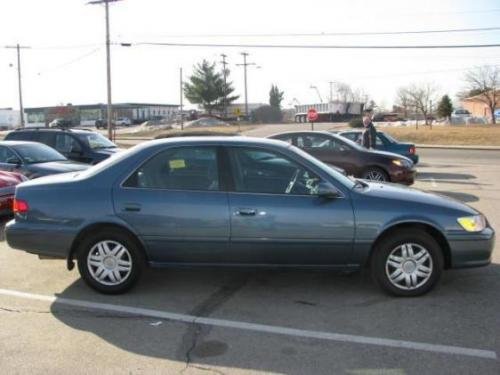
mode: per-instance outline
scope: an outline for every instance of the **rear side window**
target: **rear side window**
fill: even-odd
[[[181,190],[212,191],[219,191],[219,178],[216,147],[182,147],[161,152],[146,162],[140,167],[124,182],[124,187],[158,189]]]
[[[33,135],[35,136],[31,139],[34,141],[42,143],[51,147],[54,147],[55,143],[55,136],[54,132],[40,132]]]
[[[56,134],[55,144],[55,148],[60,152],[64,154],[65,153],[69,153],[73,151],[80,151],[81,147],[77,140],[73,137],[67,134],[63,134],[57,133],[59,134]]]

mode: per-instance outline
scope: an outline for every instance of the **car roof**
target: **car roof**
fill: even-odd
[[[39,142],[25,141],[10,140],[6,140],[4,141],[0,141],[0,145],[7,146],[16,146],[30,144],[38,145],[42,145],[46,147],[49,147]]]
[[[288,148],[292,146],[285,142],[279,140],[263,138],[242,136],[193,136],[191,137],[176,137],[153,140],[140,144],[135,147],[148,147],[154,145],[181,145],[212,144],[217,145],[260,146],[267,145],[282,148]]]
[[[97,133],[91,130],[84,129],[70,128],[72,129],[51,128],[40,128],[36,127],[38,128],[20,128],[15,130],[16,134],[18,132],[22,133],[23,132],[46,132],[44,131],[53,132],[60,132],[82,134],[95,133]]]

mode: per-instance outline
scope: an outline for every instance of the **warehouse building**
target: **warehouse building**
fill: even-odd
[[[46,126],[55,119],[63,119],[71,121],[75,125],[94,126],[97,120],[105,120],[107,117],[107,105],[100,103],[99,104],[77,105],[70,104],[63,106],[29,108],[25,108],[26,122],[26,127]],[[118,103],[113,105],[113,112],[112,116],[114,119],[121,118],[128,118],[134,123],[140,123],[150,120],[166,119],[168,120],[173,119],[179,110],[179,106],[174,104],[129,103]]]

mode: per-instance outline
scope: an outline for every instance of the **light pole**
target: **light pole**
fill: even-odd
[[[315,90],[319,98],[321,103],[323,103],[323,100],[320,93],[318,88],[316,87],[318,86],[311,85],[310,88]]]
[[[109,13],[109,3],[116,2],[122,0],[94,0],[87,3],[91,5],[104,4],[105,6],[105,12],[106,34],[105,43],[106,41],[106,56],[107,88],[107,116],[108,138],[112,140],[113,138],[112,108],[111,78],[111,67],[110,44],[110,36]]]
[[[223,69],[224,85],[224,90],[223,107],[223,111],[224,119],[228,118],[227,117],[227,69],[226,67],[228,63],[226,62],[227,55],[221,53]]]
[[[14,45],[16,46],[5,46],[5,48],[10,49],[16,49],[17,51],[17,60],[18,82],[19,103],[20,113],[20,124],[23,129],[25,127],[24,112],[23,100],[22,89],[22,84],[21,65],[21,61],[20,50],[30,48],[30,47],[25,46],[21,46],[18,44]]]
[[[183,69],[181,66],[180,71],[180,115],[181,127],[181,131],[183,130],[184,126],[183,107]]]

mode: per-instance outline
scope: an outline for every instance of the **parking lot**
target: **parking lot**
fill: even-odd
[[[342,274],[320,271],[160,270],[150,270],[137,287],[124,296],[106,296],[95,293],[82,283],[76,270],[67,272],[64,261],[52,260],[41,261],[35,256],[12,250],[2,240],[0,247],[0,360],[4,373],[92,373],[176,373],[193,374],[210,372],[227,374],[264,372],[302,374],[379,374],[464,373],[498,374],[500,349],[500,250],[497,244],[493,257],[493,264],[486,268],[447,271],[437,289],[426,296],[412,299],[393,298],[382,293],[372,282],[368,273]],[[421,161],[416,188],[437,192],[465,202],[485,213],[496,230],[500,229],[500,151],[420,149]]]

